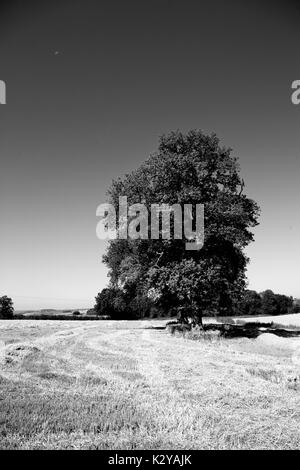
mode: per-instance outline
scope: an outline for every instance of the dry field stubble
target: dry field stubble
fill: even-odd
[[[157,320],[147,321],[105,321],[93,322],[16,320],[12,321],[0,321],[0,448],[5,449],[202,449],[300,449],[300,391],[297,383],[300,366],[291,360],[294,349],[285,344],[278,347],[260,337],[255,340],[244,339],[230,340],[194,341],[168,334],[158,327],[164,323]]]

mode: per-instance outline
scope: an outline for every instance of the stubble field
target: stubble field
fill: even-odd
[[[262,335],[256,339],[212,340],[195,341],[170,335],[163,329],[164,321],[111,321],[1,320],[0,325],[0,449],[300,449],[300,379],[299,340]]]

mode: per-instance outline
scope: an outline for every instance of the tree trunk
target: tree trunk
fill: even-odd
[[[197,327],[202,330],[204,329],[202,315],[199,315],[196,320],[196,322],[195,322]]]
[[[202,330],[204,329],[203,324],[202,313],[199,308],[198,309],[195,305],[194,310],[194,317],[193,326],[196,327],[197,327]]]

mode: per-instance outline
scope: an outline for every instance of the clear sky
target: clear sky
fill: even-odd
[[[7,105],[0,105],[0,208],[1,223],[0,258],[0,294],[12,296],[16,309],[91,307],[95,296],[107,284],[106,267],[100,262],[105,244],[96,238],[96,206],[106,200],[105,193],[112,179],[133,169],[156,150],[159,136],[171,130],[199,128],[209,133],[215,131],[224,145],[232,147],[239,160],[246,185],[245,192],[261,205],[260,225],[255,231],[255,242],[246,250],[251,259],[248,272],[249,287],[261,291],[268,288],[300,298],[299,201],[300,131],[300,107],[291,103],[291,83],[300,77],[299,51],[300,35],[300,10],[296,1],[186,0],[116,1],[108,0],[12,1],[0,5],[0,78],[7,84]]]

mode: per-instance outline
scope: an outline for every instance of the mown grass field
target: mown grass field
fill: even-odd
[[[300,396],[298,351],[300,347],[300,340],[282,338],[270,339],[270,335],[263,335],[256,339],[214,340],[193,341],[180,337],[168,335],[161,327],[165,321],[67,321],[1,320],[0,325],[0,449],[285,449],[300,449]]]

